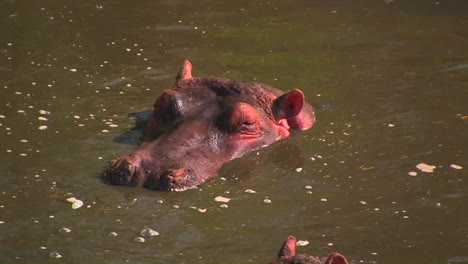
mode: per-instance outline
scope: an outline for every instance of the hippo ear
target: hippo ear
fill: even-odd
[[[179,97],[180,97],[177,91],[171,90],[165,90],[157,99],[154,104],[154,113],[160,117],[161,121],[166,122],[174,121],[181,117],[183,113],[183,109],[184,109],[182,101]]]
[[[277,122],[283,119],[286,119],[290,127],[299,129],[304,130],[308,129],[312,127],[315,121],[315,113],[313,107],[305,102],[305,98],[304,94],[301,90],[297,89],[293,89],[277,98],[273,104],[273,111],[275,118]]]
[[[188,80],[193,78],[192,75],[192,65],[190,61],[189,60],[185,60],[183,65],[179,72],[178,73],[176,78],[176,82],[180,81],[181,80]]]
[[[296,246],[296,238],[290,234],[280,249],[277,259],[280,260],[281,260],[295,256]]]
[[[295,116],[299,114],[303,107],[304,103],[304,95],[302,91],[298,89],[293,89],[290,91],[285,93],[276,99],[273,103],[273,112],[276,120],[278,121],[282,119],[287,119]]]
[[[325,262],[325,264],[348,264],[348,263],[347,259],[341,254],[336,252],[335,253],[331,253],[328,257]]]

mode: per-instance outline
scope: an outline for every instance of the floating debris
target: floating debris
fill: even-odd
[[[198,211],[201,213],[205,213],[207,210],[207,208],[198,208]]]
[[[44,110],[39,110],[39,113],[42,115],[49,115],[50,113],[50,111]]]
[[[425,172],[433,172],[436,167],[437,166],[431,165],[430,165],[423,163],[419,163],[421,164],[416,165],[416,169],[417,168],[422,171]]]
[[[220,196],[216,196],[214,200],[217,202],[219,202],[226,203],[230,201],[231,199],[226,197]]]
[[[305,186],[305,189],[310,190],[314,188],[310,185],[306,185],[308,186]]]
[[[243,192],[247,193],[254,194],[257,192],[254,190],[250,189],[247,189]]]
[[[300,167],[299,167],[295,169],[296,172],[300,172],[304,169]]]
[[[323,202],[326,202],[328,200],[325,198],[321,198],[322,203]]]
[[[42,125],[37,128],[40,130],[44,130],[48,128],[48,126],[46,125]]]
[[[108,235],[108,236],[113,237],[115,237],[119,235],[115,232],[110,232]]]
[[[388,127],[395,127],[395,125],[390,123],[389,125],[388,123]]]
[[[148,227],[145,227],[140,233],[141,236],[143,237],[147,237],[158,236],[159,234],[160,233]]]
[[[309,244],[309,241],[305,240],[298,240],[296,243],[297,246],[305,246]]]
[[[134,242],[140,243],[144,243],[145,242],[145,238],[138,236],[135,238],[134,237]]]
[[[364,171],[374,169],[374,167],[370,166],[372,167],[366,167],[364,164],[360,166],[361,167],[358,167]]]
[[[453,164],[451,164],[450,167],[454,169],[462,169],[463,167],[459,165]]]
[[[368,203],[365,201],[360,201],[360,204],[365,205]]]
[[[226,204],[221,204],[220,207],[223,208],[228,208],[228,205]]]
[[[66,233],[70,233],[71,231],[71,229],[66,227],[61,228],[59,229],[59,233],[65,234]]]
[[[410,176],[417,176],[417,172],[413,171],[412,171],[408,173]]]
[[[263,202],[269,204],[273,202],[269,199],[267,198],[266,198],[263,200]]]
[[[83,201],[79,200],[74,197],[71,197],[66,200],[71,203],[72,203],[72,209],[77,209],[83,206]]]
[[[49,257],[54,259],[58,259],[62,258],[62,256],[58,251],[54,251],[50,253],[49,256]]]

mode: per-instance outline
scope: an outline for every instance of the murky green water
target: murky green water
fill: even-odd
[[[299,251],[322,255],[335,251],[343,252],[353,263],[468,263],[467,157],[468,143],[468,1],[373,1],[191,1],[26,1],[6,0],[0,7],[0,180],[0,263],[266,263],[274,259],[284,239],[290,234],[311,243]],[[280,89],[301,88],[318,110],[318,121],[312,130],[294,133],[292,138],[246,156],[223,167],[220,177],[206,183],[199,189],[180,193],[154,192],[143,189],[104,185],[98,178],[107,161],[136,147],[122,142],[122,135],[135,125],[129,114],[150,109],[160,92],[171,85],[178,69],[186,57],[193,62],[195,76],[213,75],[235,79],[263,81]],[[161,233],[141,243],[133,241],[146,226]],[[437,166],[433,173],[422,172],[415,168],[419,162]],[[74,211],[65,198],[75,197],[85,204]],[[227,208],[222,208],[213,198],[219,195],[231,198]],[[256,190],[256,194],[244,193],[246,189]]]

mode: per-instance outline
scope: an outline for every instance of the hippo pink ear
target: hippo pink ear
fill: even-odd
[[[290,234],[280,249],[279,253],[278,254],[278,258],[276,259],[280,260],[288,258],[295,256],[296,246],[296,238]]]
[[[273,103],[273,112],[276,120],[278,121],[282,119],[287,119],[295,116],[299,114],[303,107],[304,103],[304,95],[302,91],[298,89],[293,89],[290,91],[285,93],[276,99]]]
[[[348,263],[347,259],[341,254],[336,252],[335,253],[331,253],[328,257],[325,262],[325,264],[348,264]]]
[[[277,98],[273,103],[273,111],[276,121],[278,122],[283,119],[286,119],[290,127],[299,129],[304,130],[308,129],[312,127],[315,121],[315,113],[313,107],[306,103],[304,93],[300,90],[295,88]]]
[[[180,81],[181,80],[188,80],[193,78],[192,73],[192,65],[190,61],[189,60],[185,60],[183,65],[179,72],[178,73],[176,78],[176,82]]]

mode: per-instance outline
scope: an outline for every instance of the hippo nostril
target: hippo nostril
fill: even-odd
[[[168,177],[173,178],[178,178],[184,176],[186,172],[185,168],[175,167],[170,167],[172,168],[167,169],[166,174]]]
[[[159,189],[165,190],[176,191],[182,191],[194,187],[193,178],[193,170],[189,167],[178,165],[173,165],[165,170],[161,175],[159,183],[160,184]]]
[[[130,154],[122,156],[109,165],[103,176],[109,183],[114,184],[120,184],[132,186],[141,186],[143,183],[146,177],[141,171],[141,165],[142,159],[140,155],[135,153]]]

